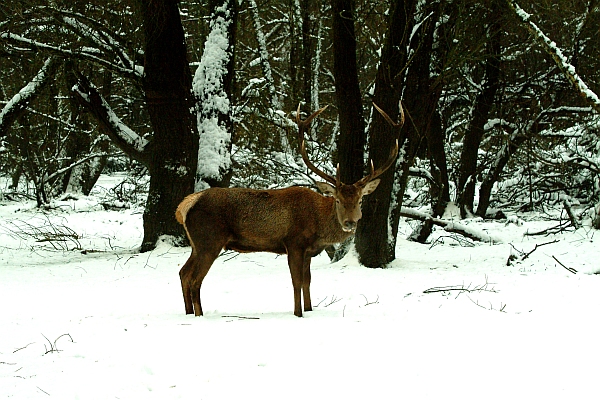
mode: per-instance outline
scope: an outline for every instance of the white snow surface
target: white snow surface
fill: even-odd
[[[523,236],[557,224],[533,214],[518,215],[521,225],[502,222],[464,221],[503,239],[503,244],[467,244],[442,230],[436,230],[429,245],[405,241],[411,227],[403,221],[395,260],[387,270],[360,267],[353,252],[335,264],[322,254],[312,262],[312,293],[314,310],[297,319],[293,314],[292,286],[285,257],[266,253],[243,254],[225,253],[216,260],[202,287],[203,317],[185,315],[178,274],[191,249],[177,248],[164,241],[151,253],[135,252],[142,239],[142,210],[105,211],[99,205],[101,189],[91,196],[53,203],[57,209],[43,213],[30,202],[0,201],[0,391],[5,399],[243,399],[400,399],[580,399],[597,398],[597,361],[600,357],[597,316],[600,306],[598,264],[600,253],[595,231],[586,226],[576,231],[547,236]],[[60,243],[69,250],[55,250],[51,243],[16,233],[17,226],[28,232],[72,229],[79,238]],[[531,253],[526,259],[507,266],[508,256],[554,240]],[[108,188],[119,179],[103,176],[99,185]],[[577,273],[566,271],[552,256]]]

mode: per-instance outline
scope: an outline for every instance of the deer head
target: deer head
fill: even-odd
[[[335,200],[335,210],[338,221],[343,231],[354,233],[358,222],[362,216],[361,205],[362,197],[371,193],[376,189],[380,181],[377,177],[386,171],[394,162],[398,153],[398,141],[396,140],[395,145],[392,149],[388,160],[375,171],[372,160],[370,163],[370,173],[355,183],[347,184],[340,181],[339,172],[339,164],[337,165],[335,178],[316,167],[309,159],[306,152],[306,145],[304,135],[311,121],[327,108],[326,106],[316,111],[304,120],[300,120],[300,106],[298,106],[296,117],[296,123],[299,129],[298,133],[301,145],[300,148],[300,153],[307,167],[327,182],[317,182],[316,184],[320,191],[327,195],[332,196]],[[404,114],[401,106],[401,123],[396,123],[382,110],[374,104],[375,107],[390,124],[396,128],[400,128],[404,122]]]

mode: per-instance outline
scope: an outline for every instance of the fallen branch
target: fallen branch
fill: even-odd
[[[492,304],[490,302],[490,307],[489,309],[486,307],[480,304],[479,305],[479,301],[474,301],[471,297],[467,295],[467,297],[471,302],[479,307],[484,309],[486,310],[503,312],[505,313],[506,304],[500,303],[500,309],[497,310],[493,308]]]
[[[56,345],[57,341],[61,338],[66,336],[70,339],[73,344],[73,339],[70,334],[66,333],[59,336],[52,343],[45,335],[41,334],[46,340],[49,344],[50,348],[46,347],[46,345],[44,345],[46,352],[45,351],[44,355],[54,352],[58,352],[62,351],[58,349]]]
[[[577,272],[577,270],[573,268],[565,266],[562,262],[560,262],[553,254],[552,258],[560,265],[568,271],[574,274],[578,273]]]
[[[334,294],[329,302],[330,303],[324,304],[324,307],[327,307],[342,300],[342,298],[337,298]],[[315,307],[319,307],[327,298],[328,296],[325,297],[325,298],[318,303]]]
[[[564,231],[568,228],[572,226],[570,221],[561,221],[558,225],[544,229],[540,231],[534,232],[526,232],[525,231],[524,236],[530,236],[545,235],[547,236],[553,234],[560,233]]]
[[[379,304],[379,295],[377,295],[377,299],[374,301],[372,301],[370,302],[367,297],[363,294],[360,295],[364,297],[366,304],[363,306],[367,306],[373,304]]]
[[[399,215],[406,218],[415,219],[425,222],[429,222],[442,227],[445,231],[460,234],[473,240],[491,243],[501,243],[501,239],[491,236],[479,229],[467,226],[458,222],[445,220],[431,216],[431,215],[413,209],[402,207],[400,211]]]
[[[249,317],[245,316],[229,315],[225,315],[221,317],[224,318],[235,318],[244,320],[256,320],[261,319],[258,317]]]
[[[535,251],[540,247],[547,245],[552,244],[559,242],[559,240],[557,239],[550,242],[543,243],[539,244],[536,244],[534,248],[529,252],[524,254],[521,260],[525,260],[527,258]]]
[[[494,293],[497,293],[497,290],[493,287],[489,288],[490,282],[489,284],[488,280],[486,275],[484,284],[471,287],[470,283],[466,288],[463,283],[462,285],[457,285],[438,287],[434,287],[427,289],[422,292],[425,294],[443,292],[458,291],[458,294],[465,293],[482,292],[482,291]]]

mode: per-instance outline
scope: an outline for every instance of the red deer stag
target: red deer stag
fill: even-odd
[[[398,153],[398,141],[385,164],[375,171],[372,164],[370,174],[353,184],[345,184],[339,181],[339,169],[335,178],[318,169],[308,160],[304,139],[304,133],[311,121],[323,111],[325,107],[316,111],[305,120],[300,119],[298,110],[296,121],[301,142],[301,155],[308,168],[329,183],[318,182],[317,186],[327,197],[307,188],[295,187],[272,190],[258,190],[242,188],[211,188],[189,195],[181,202],[176,211],[176,218],[184,227],[192,248],[192,253],[180,272],[186,314],[203,315],[200,298],[200,291],[203,280],[215,260],[224,248],[243,252],[255,252],[260,251],[287,254],[294,292],[294,315],[302,317],[301,292],[304,299],[304,311],[312,311],[310,292],[311,275],[310,268],[311,258],[322,251],[326,246],[344,241],[355,231],[357,223],[362,215],[360,207],[361,198],[375,190],[379,182],[376,178],[392,165]],[[392,120],[380,110],[387,120]]]

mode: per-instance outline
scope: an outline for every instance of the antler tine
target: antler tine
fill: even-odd
[[[306,166],[317,175],[326,181],[334,185],[337,185],[337,182],[335,178],[316,167],[309,159],[306,153],[306,148],[305,144],[306,142],[303,138],[301,145],[300,153]]]
[[[383,164],[376,170],[374,170],[373,160],[370,160],[370,166],[371,172],[357,183],[360,185],[366,185],[370,181],[376,178],[382,174],[394,164],[397,155],[399,150],[399,146],[398,139],[396,139],[395,144],[391,151],[387,161]]]
[[[399,102],[400,122],[396,122],[391,119],[388,114],[383,111],[376,103],[372,103],[374,107],[382,116],[389,124],[396,128],[398,128],[402,127],[405,121],[405,115],[403,110],[403,106],[400,100]]]
[[[317,175],[326,181],[332,184],[337,186],[337,180],[332,176],[327,174],[323,171],[318,168],[310,161],[306,152],[306,141],[304,137],[304,132],[306,128],[312,120],[316,117],[328,107],[327,105],[314,112],[308,117],[304,120],[301,120],[300,115],[300,104],[297,110],[296,119],[296,123],[299,128],[298,132],[301,143],[300,149],[300,153],[306,166]]]
[[[376,170],[374,168],[373,162],[371,159],[370,162],[371,172],[357,183],[360,185],[365,185],[370,181],[376,178],[383,173],[392,166],[395,161],[396,157],[398,153],[399,147],[398,139],[396,139],[395,144],[391,151],[387,161]],[[396,122],[376,104],[372,103],[374,107],[391,126],[399,130],[403,126],[405,119],[402,103],[399,101],[400,122]]]

